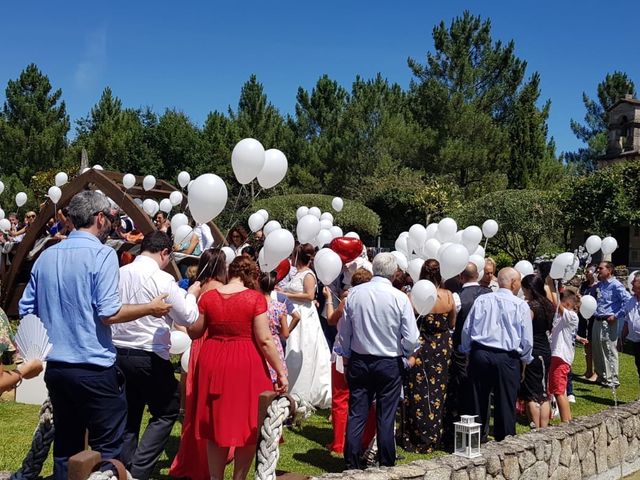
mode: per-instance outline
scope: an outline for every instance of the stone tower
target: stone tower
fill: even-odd
[[[598,160],[599,167],[603,167],[617,162],[629,160],[640,160],[640,101],[627,94],[624,98],[617,101],[609,110],[608,140],[606,154]]]

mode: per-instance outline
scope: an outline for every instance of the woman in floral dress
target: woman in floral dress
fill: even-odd
[[[260,289],[267,301],[268,307],[267,314],[269,321],[269,327],[277,350],[284,367],[285,372],[288,376],[285,360],[285,356],[281,338],[287,339],[289,335],[289,328],[287,320],[287,308],[285,304],[273,298],[272,292],[274,291],[276,284],[276,272],[262,273],[259,282]],[[277,380],[277,372],[267,363],[272,380],[275,384]]]
[[[430,313],[420,316],[417,320],[420,333],[420,346],[415,355],[415,361],[411,361],[404,383],[404,396],[402,414],[402,427],[400,433],[399,444],[407,451],[422,453],[427,453],[439,448],[443,432],[443,421],[449,365],[451,361],[452,341],[450,330],[455,326],[456,308],[451,292],[440,287],[442,281],[438,261],[429,259],[423,265],[420,278],[431,281],[437,288],[437,299],[435,305]]]

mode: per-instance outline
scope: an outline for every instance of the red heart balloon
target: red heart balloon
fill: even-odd
[[[291,265],[288,258],[287,259],[283,259],[278,265],[276,268],[276,282],[278,283],[284,279],[289,272],[290,270]]]
[[[330,244],[331,249],[340,256],[343,264],[349,263],[354,260],[362,254],[363,244],[361,240],[353,237],[339,237],[332,240]]]

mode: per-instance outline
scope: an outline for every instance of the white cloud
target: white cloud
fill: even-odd
[[[74,79],[76,87],[82,89],[87,89],[97,84],[106,67],[106,58],[107,54],[106,49],[107,37],[106,28],[103,27],[91,32],[87,39],[84,57],[76,66],[74,74]]]

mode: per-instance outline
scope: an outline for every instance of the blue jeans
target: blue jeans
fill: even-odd
[[[45,380],[49,392],[53,410],[55,432],[54,439],[54,480],[68,480],[68,458],[84,450],[85,431],[88,430],[88,441],[91,449],[101,453],[103,459],[120,459],[127,414],[127,406],[124,388],[124,376],[116,366],[106,367],[81,364],[71,364],[50,361],[47,366]]]

